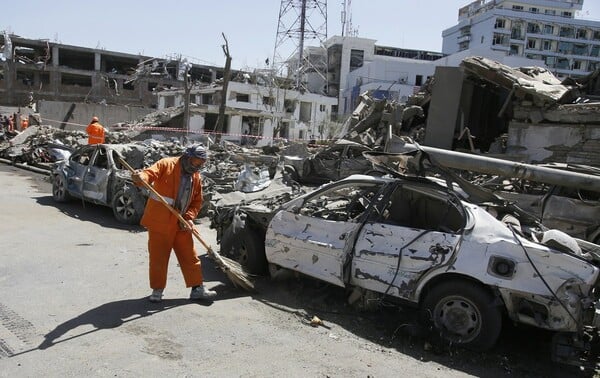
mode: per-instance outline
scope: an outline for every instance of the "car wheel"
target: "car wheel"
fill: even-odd
[[[222,254],[235,260],[241,264],[249,273],[261,275],[267,273],[268,265],[265,253],[264,242],[259,233],[255,232],[247,228],[242,228],[236,229],[233,224],[226,228],[221,239],[220,250]]]
[[[139,194],[135,190],[129,189],[123,189],[125,190],[120,190],[114,195],[112,203],[113,214],[118,221],[125,224],[138,224],[143,214],[144,208],[144,202]]]
[[[64,176],[60,174],[56,174],[54,178],[52,185],[52,191],[53,199],[57,202],[68,202],[71,198],[70,194],[68,193],[66,180]]]
[[[500,333],[502,320],[500,308],[493,303],[493,296],[473,282],[456,281],[447,281],[434,287],[426,296],[421,307],[424,317],[446,342],[472,349],[485,350],[491,348],[495,343]]]
[[[287,165],[285,166],[284,167],[284,175],[285,175],[291,179],[292,181],[299,182],[299,177],[298,173],[294,167]]]

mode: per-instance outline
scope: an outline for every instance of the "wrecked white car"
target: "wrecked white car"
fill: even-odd
[[[143,147],[133,144],[114,145],[110,144],[85,145],[74,151],[68,159],[57,162],[53,165],[51,175],[53,199],[57,202],[66,202],[73,198],[77,198],[93,203],[111,207],[115,217],[119,222],[127,224],[138,224],[145,208],[147,196],[143,190],[135,186],[131,181],[130,173],[121,166],[118,157],[122,156],[131,166],[137,169],[143,167],[144,159]]]
[[[584,330],[598,325],[595,309],[600,269],[596,266],[597,246],[562,234],[556,239],[550,231],[536,235],[538,242],[527,236],[532,231],[515,223],[501,222],[480,206],[464,201],[446,186],[425,178],[406,176],[392,178],[355,175],[340,181],[325,185],[315,191],[291,200],[274,210],[257,204],[221,210],[213,219],[213,227],[217,229],[222,253],[238,260],[255,273],[285,268],[348,289],[352,300],[380,297],[418,306],[445,341],[483,350],[494,345],[500,333],[504,313],[513,321],[563,333],[576,345]]]

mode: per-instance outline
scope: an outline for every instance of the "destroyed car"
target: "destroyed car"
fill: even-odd
[[[52,168],[51,175],[53,199],[57,202],[66,202],[73,198],[77,198],[89,202],[111,207],[115,217],[119,222],[127,224],[138,224],[143,214],[147,198],[145,191],[133,185],[130,174],[119,162],[120,155],[135,169],[143,168],[144,160],[144,151],[142,146],[131,144],[97,144],[83,146],[72,153],[69,158],[55,163]]]
[[[322,184],[331,181],[336,181],[354,174],[367,174],[373,171],[372,165],[367,159],[363,157],[362,153],[366,151],[371,151],[371,148],[365,145],[347,140],[341,139],[331,145],[313,155],[307,157],[289,156],[284,156],[284,172],[289,175],[290,179],[301,184]]]
[[[596,312],[599,272],[596,245],[564,235],[567,241],[560,246],[544,241],[553,239],[551,230],[531,238],[526,237],[531,230],[495,218],[482,207],[462,199],[442,181],[412,176],[380,177],[354,175],[340,181],[324,185],[316,190],[293,199],[274,209],[253,205],[221,208],[213,221],[222,254],[238,260],[252,273],[269,272],[273,275],[282,269],[294,271],[340,287],[347,288],[353,300],[391,299],[418,307],[430,326],[448,342],[472,348],[485,349],[492,347],[499,336],[504,315],[516,322],[558,332],[575,343],[588,326],[598,327]]]

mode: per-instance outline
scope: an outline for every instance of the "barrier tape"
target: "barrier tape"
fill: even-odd
[[[251,139],[261,139],[277,141],[306,141],[311,139],[292,139],[277,137],[270,137],[247,134],[229,133],[210,131],[203,131],[187,130],[179,128],[174,128],[150,126],[132,126],[128,127],[112,127],[113,130],[123,130],[162,131],[179,132],[189,134],[200,134],[215,135],[246,138]],[[70,122],[67,122],[40,117],[41,120],[56,123],[76,126],[87,127],[87,125]],[[330,141],[325,139],[321,139],[318,141]]]

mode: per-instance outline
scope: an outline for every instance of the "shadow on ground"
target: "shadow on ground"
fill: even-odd
[[[144,228],[139,225],[130,225],[121,223],[116,220],[110,207],[90,203],[75,199],[65,203],[58,203],[53,200],[52,196],[36,197],[35,199],[38,204],[44,206],[50,206],[58,209],[64,214],[72,218],[82,221],[92,222],[104,227],[126,230],[133,232],[141,232],[145,231]]]
[[[516,376],[521,377],[595,377],[596,371],[580,370],[578,367],[556,363],[551,360],[551,347],[552,333],[526,326],[515,326],[509,321],[505,321],[501,336],[497,344],[492,350],[485,352],[472,351],[436,342],[436,336],[429,334],[419,325],[418,312],[413,308],[384,305],[377,311],[361,312],[346,303],[347,294],[344,289],[304,277],[292,278],[282,282],[276,282],[264,277],[256,280],[257,291],[253,298],[269,306],[285,312],[292,313],[303,323],[310,327],[310,319],[315,316],[322,320],[326,328],[334,324],[379,346],[374,349],[384,353],[390,353],[394,350],[420,361],[432,361],[447,367],[477,376],[494,377]]]

